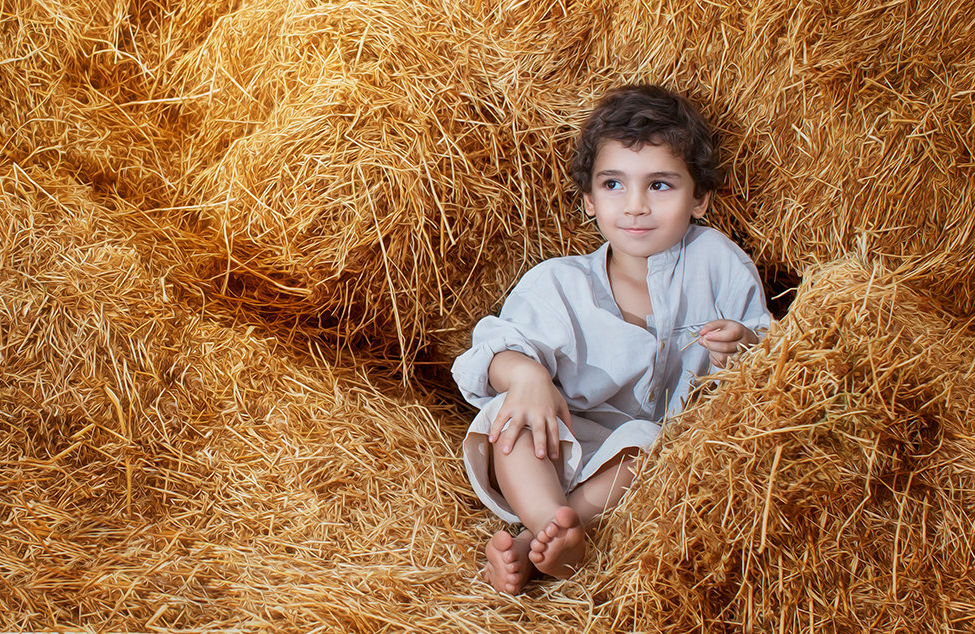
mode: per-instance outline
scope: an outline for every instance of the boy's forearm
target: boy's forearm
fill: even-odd
[[[519,352],[512,350],[503,350],[495,355],[488,368],[488,377],[490,385],[496,392],[501,393],[509,390],[513,380],[516,380],[519,375],[523,376],[527,373],[543,373],[549,378],[548,370],[535,360]]]

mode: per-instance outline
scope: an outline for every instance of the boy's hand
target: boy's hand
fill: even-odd
[[[498,444],[504,454],[510,453],[523,428],[527,426],[531,431],[535,454],[540,459],[547,455],[553,460],[558,459],[559,453],[558,417],[571,429],[570,415],[566,401],[554,384],[546,369],[535,361],[517,353],[519,357],[507,367],[503,367],[513,358],[503,359],[498,368],[492,367],[492,378],[496,371],[505,375],[503,382],[507,388],[507,395],[490,429],[489,442]],[[501,430],[508,423],[507,429]]]
[[[740,323],[732,320],[714,320],[704,325],[699,332],[698,342],[710,351],[710,360],[713,365],[719,368],[724,368],[729,358],[737,352],[752,345],[758,343],[758,337],[754,332]]]

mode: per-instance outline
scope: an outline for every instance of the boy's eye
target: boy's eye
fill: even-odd
[[[671,189],[671,184],[661,181],[654,181],[650,186],[651,191],[666,191]]]
[[[603,185],[605,189],[612,191],[618,190],[622,188],[622,184],[618,180],[610,179],[605,181]]]

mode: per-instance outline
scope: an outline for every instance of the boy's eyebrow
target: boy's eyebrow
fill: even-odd
[[[648,178],[656,179],[660,178],[675,179],[679,179],[683,177],[679,172],[660,171],[658,172],[651,172],[644,175]],[[626,175],[626,172],[622,170],[610,169],[598,171],[594,176],[605,176],[616,177]]]

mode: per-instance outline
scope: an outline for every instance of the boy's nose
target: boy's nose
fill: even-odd
[[[629,215],[642,215],[650,212],[649,199],[641,193],[635,192],[628,197],[625,213]]]

